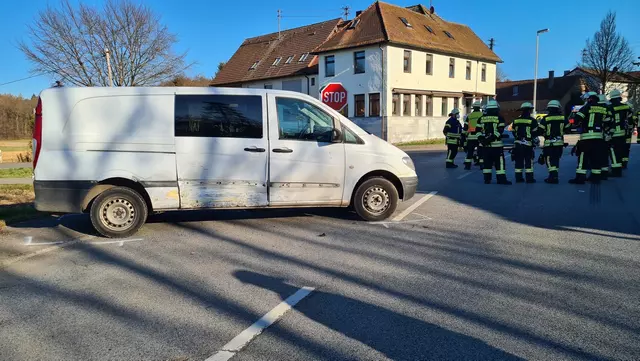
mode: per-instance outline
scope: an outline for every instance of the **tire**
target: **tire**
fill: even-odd
[[[145,222],[148,215],[148,211],[146,203],[142,197],[135,191],[129,188],[123,187],[114,187],[105,191],[96,197],[92,204],[90,211],[90,216],[92,224],[96,231],[105,237],[112,238],[126,238],[136,233]]]
[[[356,212],[363,220],[370,221],[380,221],[389,218],[396,210],[399,198],[397,188],[388,180],[381,177],[374,177],[366,180],[356,189],[352,203]]]

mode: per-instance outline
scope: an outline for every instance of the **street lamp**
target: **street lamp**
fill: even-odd
[[[537,92],[537,88],[538,66],[539,44],[539,38],[540,34],[548,32],[550,30],[547,28],[539,30],[538,29],[536,36],[536,51],[534,77],[534,85],[533,102],[534,112],[533,110],[534,115],[536,114]]]

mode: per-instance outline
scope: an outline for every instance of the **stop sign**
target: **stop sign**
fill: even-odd
[[[329,106],[335,110],[340,111],[347,105],[347,92],[341,83],[329,83],[321,92],[321,101]]]

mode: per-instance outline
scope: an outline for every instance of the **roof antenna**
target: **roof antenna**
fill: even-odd
[[[344,16],[344,20],[347,21],[349,17],[350,13],[350,8],[349,6],[345,6],[341,8],[344,12],[343,14]]]
[[[281,38],[281,24],[282,12],[279,8],[277,11],[278,30],[278,40],[282,39]]]

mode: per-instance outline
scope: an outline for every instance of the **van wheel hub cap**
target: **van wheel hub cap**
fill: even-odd
[[[387,210],[388,206],[389,208],[390,201],[388,193],[382,188],[378,186],[374,186],[369,188],[368,188],[363,197],[363,204],[365,209],[369,212],[375,214],[380,214]]]
[[[133,205],[125,199],[119,198],[113,198],[104,203],[102,210],[102,216],[101,218],[103,225],[112,230],[121,230],[129,228],[133,222],[135,217],[135,211]]]

